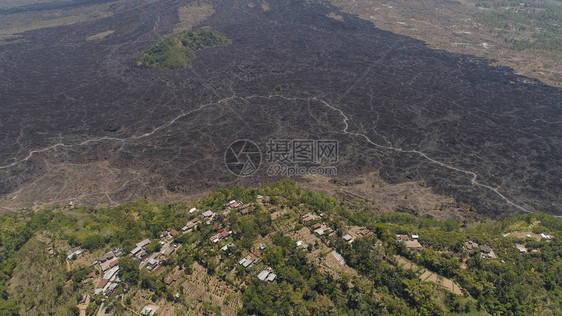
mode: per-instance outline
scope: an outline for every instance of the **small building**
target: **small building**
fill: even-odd
[[[72,259],[73,257],[77,257],[83,253],[83,251],[80,247],[76,247],[67,251],[67,259]]]
[[[141,260],[145,258],[148,254],[146,251],[147,250],[142,249],[134,256],[139,260]]]
[[[147,262],[147,269],[151,271],[157,268],[159,264],[159,261],[153,258],[150,258]]]
[[[262,281],[265,281],[270,272],[268,272],[270,271],[266,269],[262,271],[261,271],[258,276],[258,279]]]
[[[322,227],[322,224],[320,223],[318,223],[312,226],[313,229],[317,229]]]
[[[141,310],[140,314],[144,316],[152,316],[154,315],[156,311],[159,307],[154,305],[147,305]]]
[[[485,245],[480,245],[480,253],[482,258],[491,259],[495,259],[496,257],[495,253],[494,252],[490,246],[483,244]]]
[[[249,212],[247,208],[245,208],[241,210],[240,213],[240,214],[244,216],[247,215],[248,215]]]
[[[242,203],[238,201],[234,200],[233,200],[228,203],[228,204],[231,209],[239,207]]]
[[[520,244],[516,244],[515,247],[518,249],[519,253],[527,253],[528,251],[526,247],[525,246]]]
[[[232,243],[229,243],[227,244],[222,247],[221,246],[221,250],[226,252],[229,248],[233,246]]]
[[[267,246],[265,244],[261,243],[259,245],[259,250],[262,251],[266,250]]]
[[[226,230],[225,230],[223,231],[219,234],[219,237],[222,239],[228,238],[230,236],[231,232]]]
[[[408,235],[404,235],[398,234],[400,235],[396,235],[397,240],[404,242],[410,240],[409,236]]]
[[[334,249],[331,253],[341,265],[345,265],[345,260],[342,255],[337,252]]]
[[[411,239],[416,240],[418,240],[419,239],[419,235],[415,234],[412,234],[411,237]]]
[[[138,247],[135,247],[132,251],[131,249],[131,254],[135,256],[136,255],[142,250],[142,248],[137,246]]]
[[[297,249],[298,248],[299,248],[303,246],[303,241],[300,240],[296,242]]]
[[[168,257],[169,256],[174,253],[176,248],[175,248],[173,244],[168,244],[168,245],[162,248],[161,251],[161,255]]]
[[[271,282],[276,278],[276,274],[274,273],[270,273],[267,277],[267,279],[265,279],[269,282]]]
[[[321,228],[317,228],[319,229],[314,230],[315,233],[320,236],[324,234],[324,230]]]
[[[480,246],[476,243],[472,241],[468,241],[466,242],[465,243],[465,247],[467,250],[478,249],[479,247]]]
[[[352,241],[352,236],[348,234],[347,234],[342,237],[347,243],[348,241],[348,243]]]
[[[146,239],[141,241],[135,244],[137,245],[135,246],[143,248],[147,246],[151,242],[150,239]]]
[[[200,215],[204,218],[212,217],[214,213],[212,212],[214,211],[208,210],[204,212]]]
[[[115,257],[120,257],[124,255],[125,253],[121,247],[116,247],[112,249],[112,251]]]
[[[105,279],[109,280],[118,273],[119,270],[119,266],[114,266],[114,267],[110,269],[104,274],[103,279]]]
[[[110,260],[100,264],[101,269],[105,272],[106,271],[114,267],[118,264],[119,259],[118,258],[114,258]]]
[[[492,250],[490,246],[484,244],[480,246],[480,251],[483,253],[490,253]]]
[[[409,249],[421,249],[422,247],[422,245],[416,240],[409,240],[404,242],[406,247]]]
[[[197,208],[194,207],[190,209],[189,212],[189,213],[193,213],[197,211]]]
[[[256,261],[253,258],[247,257],[242,259],[239,262],[239,264],[243,266],[243,267],[247,269],[248,268]]]
[[[95,293],[96,295],[101,294],[103,293],[104,289],[107,285],[109,281],[108,279],[102,279],[96,286]]]

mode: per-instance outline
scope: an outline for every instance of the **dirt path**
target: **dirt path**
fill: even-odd
[[[85,302],[82,304],[78,304],[77,307],[79,308],[80,314],[78,315],[82,316],[86,316],[86,311],[89,305],[90,301],[90,296],[88,295],[87,294]]]

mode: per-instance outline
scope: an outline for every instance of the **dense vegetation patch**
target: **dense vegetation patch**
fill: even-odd
[[[320,315],[325,314],[358,315],[388,314],[403,315],[468,313],[473,314],[484,313],[512,315],[555,315],[562,311],[562,222],[546,214],[529,214],[499,221],[487,220],[471,224],[448,221],[442,222],[403,213],[377,214],[359,202],[343,203],[322,194],[305,190],[287,180],[257,188],[220,189],[195,203],[161,205],[142,201],[113,208],[56,208],[33,212],[29,211],[0,216],[0,315],[49,314],[75,314],[77,299],[88,293],[93,298],[86,315],[94,315],[103,302],[116,314],[127,314],[129,309],[140,310],[139,297],[145,296],[154,303],[174,305],[179,315],[194,310],[197,301],[188,299],[184,291],[196,291],[178,282],[171,286],[164,283],[167,277],[179,269],[183,279],[204,271],[204,280],[219,280],[240,296],[239,315]],[[121,284],[118,294],[107,298],[92,294],[94,284],[82,281],[93,269],[89,260],[77,261],[67,270],[65,250],[80,245],[93,259],[115,247],[122,247],[126,254],[142,239],[149,238],[153,241],[146,248],[149,252],[158,253],[161,233],[171,227],[180,228],[209,208],[216,212],[211,224],[201,223],[192,231],[173,236],[173,242],[181,247],[155,271],[149,271],[133,258],[125,256],[119,260]],[[456,295],[435,283],[420,279],[421,270],[407,269],[397,263],[397,258],[411,262],[420,268],[450,279],[461,287],[462,295]],[[491,246],[497,255],[497,259],[483,259],[479,251],[465,249],[467,240]],[[417,234],[424,248],[412,250],[396,239],[396,234]],[[345,259],[345,270],[340,271],[327,264],[333,250]],[[309,230],[316,240],[303,247],[298,247],[296,233]],[[272,282],[261,281],[256,275],[265,268],[272,268],[278,277]],[[233,232],[227,239],[213,242],[217,227],[224,227]],[[370,232],[363,236],[357,235],[351,244],[341,238],[355,228]],[[333,232],[317,236],[312,233],[313,225],[318,223],[331,227]],[[243,200],[246,213],[227,207],[229,200]],[[260,259],[252,266],[244,269],[239,262],[249,256]],[[221,308],[204,302],[199,312],[220,312]],[[528,236],[547,232],[553,237],[547,241]],[[514,244],[524,244],[530,252],[521,254]],[[317,219],[308,222],[303,219],[304,214],[313,214]],[[56,250],[55,256],[46,254],[49,246]],[[268,245],[265,250],[257,248],[262,243]],[[189,212],[195,206],[199,211]]]
[[[497,34],[503,38],[505,42],[510,44],[512,48],[516,50],[535,49],[558,51],[562,52],[562,5],[558,2],[554,1],[530,0],[525,2],[517,0],[474,0],[477,7],[496,9],[489,12],[480,14],[476,17],[477,21],[488,27],[492,32]]]
[[[153,66],[165,69],[172,69],[185,68],[188,60],[194,57],[196,52],[203,49],[223,45],[227,45],[231,43],[230,39],[219,32],[215,30],[195,30],[193,31],[183,31],[171,34],[142,52],[141,56],[138,61],[139,65]]]

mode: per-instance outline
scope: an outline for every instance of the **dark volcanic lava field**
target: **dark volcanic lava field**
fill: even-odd
[[[339,141],[338,177],[347,178],[378,170],[385,180],[392,183],[422,179],[438,193],[449,195],[491,216],[540,211],[562,216],[562,90],[514,74],[510,69],[490,66],[484,59],[428,49],[422,42],[380,30],[371,23],[316,2],[275,0],[256,4],[246,1],[222,1],[213,3],[215,12],[195,27],[211,27],[231,38],[233,44],[200,51],[184,70],[164,70],[136,65],[140,52],[174,30],[179,23],[178,8],[191,4],[187,1],[122,1],[108,3],[113,15],[67,25],[27,31],[0,46],[0,206],[6,210],[49,203],[112,204],[144,198],[164,201],[225,185],[257,184],[278,179],[267,175],[264,167],[251,177],[241,179],[229,173],[222,159],[227,146],[237,139],[250,139],[264,149],[268,139],[331,139]],[[114,32],[102,38],[86,41],[88,37],[110,30]],[[0,12],[0,19],[16,14],[9,10]],[[342,16],[342,21],[327,16],[330,12]],[[284,87],[280,92],[272,88],[277,85]]]

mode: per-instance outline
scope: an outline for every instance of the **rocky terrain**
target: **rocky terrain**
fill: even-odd
[[[250,177],[240,178],[226,170],[223,158],[228,145],[239,138],[254,141],[265,155],[269,139],[294,139],[337,140],[339,145],[338,179],[351,179],[376,171],[387,182],[423,181],[437,193],[447,195],[488,215],[508,215],[540,211],[562,216],[561,180],[562,90],[519,75],[504,67],[495,67],[483,58],[430,49],[421,41],[378,29],[370,22],[340,11],[331,5],[304,1],[223,1],[214,3],[183,1],[121,1],[76,3],[66,7],[25,6],[0,11],[3,44],[0,48],[0,208],[5,211],[51,203],[114,204],[146,198],[164,203],[205,192],[220,186],[249,185],[277,180],[267,175],[267,163]],[[232,40],[231,45],[201,50],[185,69],[165,70],[136,65],[141,52],[175,30],[213,28]]]

